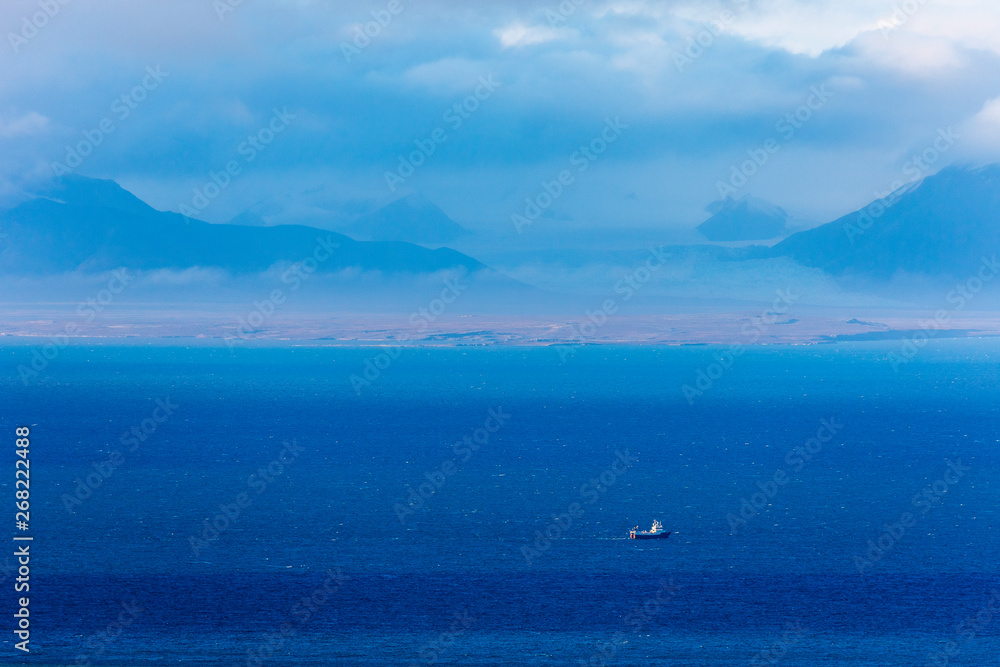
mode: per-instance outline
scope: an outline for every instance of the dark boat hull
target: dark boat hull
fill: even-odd
[[[646,534],[636,533],[632,539],[644,540],[659,539],[665,539],[669,537],[671,533],[670,531],[656,535],[652,535]]]

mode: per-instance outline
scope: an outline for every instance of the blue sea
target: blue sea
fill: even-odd
[[[1000,494],[1000,348],[994,339],[929,342],[910,362],[894,367],[889,358],[900,342],[752,347],[723,369],[717,347],[578,347],[564,356],[551,347],[466,347],[387,350],[284,345],[246,348],[156,342],[65,346],[25,385],[16,371],[42,342],[0,347],[4,368],[0,420],[8,537],[30,533],[30,656],[15,650],[15,541],[0,560],[3,580],[3,661],[20,664],[129,665],[1000,665],[1000,527],[996,511]],[[21,534],[14,524],[15,426],[30,426],[31,528]],[[655,518],[673,533],[666,541],[626,540],[630,528],[647,529]]]

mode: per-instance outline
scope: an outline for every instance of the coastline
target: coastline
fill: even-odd
[[[945,327],[938,325],[923,312],[857,313],[861,317],[804,315],[767,322],[757,315],[740,312],[620,316],[596,326],[584,318],[469,315],[446,318],[419,330],[410,325],[404,315],[349,314],[275,317],[253,331],[238,330],[234,319],[222,315],[209,318],[204,312],[150,311],[109,316],[90,322],[81,322],[58,311],[42,312],[27,310],[16,313],[0,314],[0,344],[34,344],[40,341],[53,341],[60,345],[121,341],[198,341],[233,347],[278,343],[307,344],[311,346],[374,347],[557,346],[618,345],[655,346],[739,345],[744,346],[787,344],[792,345],[828,344],[837,342],[945,338],[1000,337],[1000,313],[985,313],[952,318]]]

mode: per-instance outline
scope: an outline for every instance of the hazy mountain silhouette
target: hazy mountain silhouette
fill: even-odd
[[[279,264],[289,264],[330,251],[330,258],[319,263],[319,271],[333,272],[348,268],[387,274],[424,274],[453,269],[493,274],[478,260],[448,248],[430,249],[405,241],[358,241],[341,234],[303,225],[254,226],[193,221],[175,213],[157,211],[112,182],[72,176],[38,192],[38,197],[0,214],[0,273],[24,276],[54,274],[75,271],[96,273],[123,267],[138,270],[216,268],[235,274],[259,273]],[[977,168],[949,168],[830,223],[792,235],[773,247],[682,246],[668,248],[670,271],[694,271],[705,284],[769,262],[768,275],[799,265],[820,269],[833,276],[863,280],[850,288],[881,292],[881,285],[901,275],[919,275],[936,281],[971,276],[1000,249],[1000,164]],[[434,206],[415,198],[396,201],[359,223],[375,237],[406,236],[427,243],[465,231]],[[713,218],[720,228],[733,221],[726,238],[735,239],[751,228],[763,234],[783,227],[783,210],[746,198],[717,202]],[[568,292],[592,288],[582,282],[589,271],[568,270],[564,251],[556,250],[511,265],[529,267],[516,276],[569,271],[558,289]],[[584,261],[598,267],[616,257],[593,256]],[[745,223],[758,213],[766,215],[760,226]],[[606,282],[603,271],[594,269],[598,287]],[[392,229],[393,220],[410,219],[410,224]],[[622,267],[630,265],[629,259],[617,258]],[[518,283],[493,273],[501,282]]]
[[[153,208],[123,188],[113,180],[95,179],[72,174],[52,181],[36,191],[36,197],[46,198],[80,207],[100,207],[140,214],[155,212]]]
[[[696,228],[709,240],[719,242],[766,240],[779,236],[785,230],[788,217],[784,210],[761,199],[749,196],[745,196],[737,200],[730,197],[711,203],[705,210],[713,215]]]
[[[821,268],[830,273],[885,280],[901,272],[938,277],[959,277],[971,275],[978,269],[984,256],[988,259],[1000,251],[1000,164],[976,168],[947,168],[915,185],[907,186],[886,197],[830,223],[792,235],[772,248],[774,255],[788,256],[807,266]]]
[[[349,267],[386,273],[427,273],[457,268],[472,272],[485,268],[479,261],[448,248],[431,250],[406,242],[360,242],[338,233],[297,225],[257,227],[208,223],[153,209],[111,181],[69,177],[40,192],[41,196],[0,214],[0,272],[27,275],[73,271],[96,272],[124,267],[138,270],[213,267],[236,273],[261,272],[276,264],[297,262],[313,256],[319,246],[331,256],[319,264],[320,271],[333,271]]]
[[[402,241],[427,245],[438,245],[450,243],[472,233],[452,220],[438,207],[419,195],[411,195],[394,201],[378,210],[361,218],[344,230],[347,234],[359,240],[378,241]]]

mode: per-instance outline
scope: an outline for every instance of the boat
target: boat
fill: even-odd
[[[671,533],[670,531],[665,531],[662,525],[658,520],[654,520],[652,527],[649,531],[639,531],[638,526],[630,530],[629,539],[640,539],[644,540],[649,539],[667,539]]]

